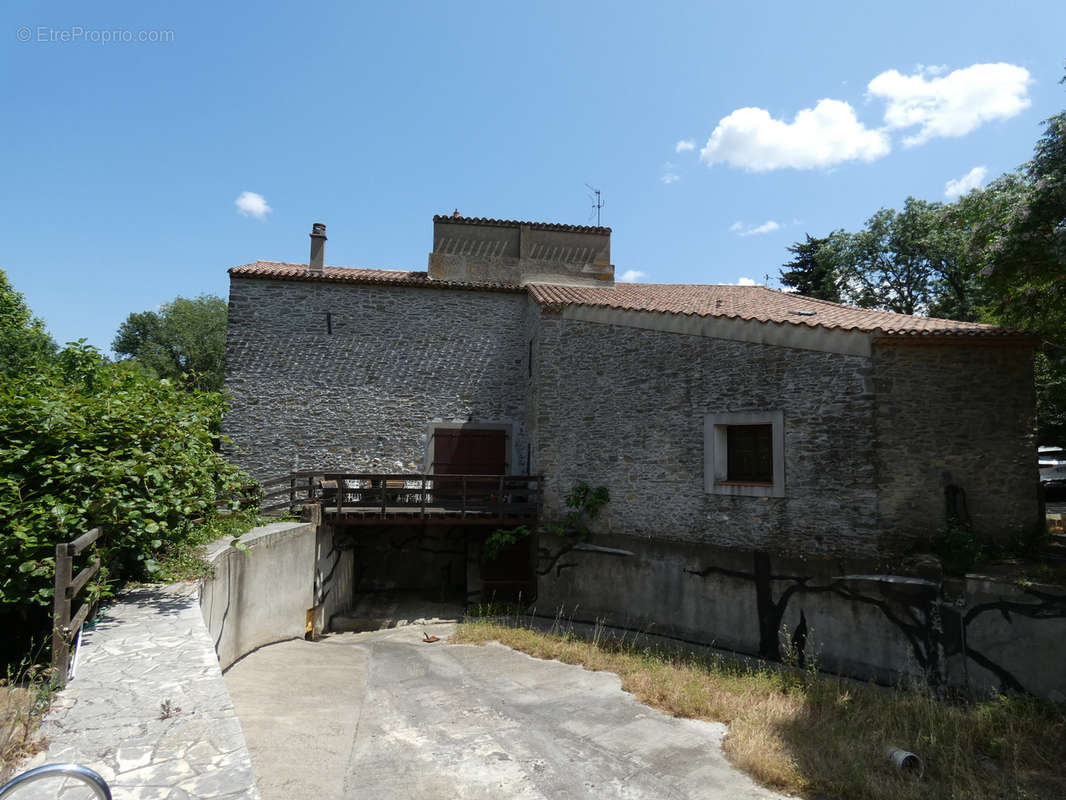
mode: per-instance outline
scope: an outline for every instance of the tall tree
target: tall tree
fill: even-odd
[[[1020,175],[1005,175],[992,185],[1001,198],[994,215],[988,215],[973,245],[983,252],[986,262],[983,274],[998,294],[1000,311],[1005,320],[1043,330],[1057,340],[1064,339],[1061,332],[1066,323],[1066,111],[1045,120],[1045,129],[1035,148],[1033,159],[1023,166]]]
[[[24,373],[29,369],[52,356],[57,348],[45,329],[44,323],[33,315],[26,303],[22,294],[16,291],[10,283],[5,272],[0,268],[0,376],[10,377]]]
[[[931,299],[931,279],[934,268],[926,243],[940,205],[909,197],[902,211],[882,208],[867,220],[865,227],[857,233],[839,235],[845,298],[861,307],[876,308],[904,314],[926,313]]]
[[[223,365],[225,348],[227,305],[223,299],[212,295],[203,295],[193,299],[180,297],[161,306],[158,312],[148,311],[130,314],[120,327],[112,345],[116,354],[135,360],[137,364],[154,372],[158,377],[181,381],[193,388],[212,391],[222,390],[223,382]]]
[[[806,241],[795,243],[787,248],[794,256],[793,260],[784,264],[780,272],[780,282],[802,295],[840,303],[840,293],[838,285],[834,259],[831,252],[826,246],[830,241],[830,237],[818,238],[806,233]]]
[[[981,274],[990,290],[993,311],[1002,323],[1035,329],[1042,333],[1043,346],[1036,359],[1036,387],[1039,436],[1044,444],[1066,444],[1066,110],[1045,120],[1043,133],[1035,145],[1033,158],[1016,173],[1003,175],[989,186],[995,201],[971,241],[971,251],[985,263]]]

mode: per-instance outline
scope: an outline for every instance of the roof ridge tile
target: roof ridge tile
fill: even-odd
[[[606,234],[611,234],[611,228],[600,226],[586,226],[558,223],[496,219],[497,218],[455,216],[451,215],[435,215],[432,220],[436,223],[476,225],[503,227],[525,226],[537,229],[570,232]]]

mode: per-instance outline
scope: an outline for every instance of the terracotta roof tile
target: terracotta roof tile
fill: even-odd
[[[229,275],[236,277],[252,277],[304,281],[334,281],[367,284],[417,286],[436,288],[470,290],[524,292],[523,288],[515,284],[462,282],[430,280],[426,271],[367,269],[325,266],[321,272],[313,271],[305,264],[265,261],[258,261],[254,263],[230,268]]]
[[[843,305],[759,286],[687,284],[618,283],[609,287],[580,287],[549,284],[530,284],[524,287],[512,284],[430,280],[426,271],[367,269],[326,266],[321,273],[309,270],[308,265],[268,261],[259,261],[229,269],[230,276],[305,281],[332,281],[361,284],[394,285],[478,291],[527,292],[541,305],[547,308],[581,306],[693,316],[719,317],[812,327],[876,333],[888,336],[1029,337],[1030,332],[982,324],[898,314]]]
[[[438,223],[506,227],[526,226],[534,229],[585,233],[610,234],[612,228],[606,227],[572,225],[568,224],[495,219],[487,218],[456,217],[449,215],[434,215],[433,222]]]
[[[538,303],[546,307],[591,306],[624,310],[696,316],[708,316],[868,332],[879,332],[884,335],[925,335],[1012,336],[1026,333],[989,325],[891,313],[842,305],[759,286],[623,283],[618,283],[611,287],[577,287],[531,283],[527,288]]]

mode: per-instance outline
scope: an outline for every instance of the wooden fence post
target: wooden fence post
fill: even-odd
[[[55,565],[54,606],[52,644],[52,663],[60,686],[66,685],[70,659],[68,631],[70,623],[71,600],[67,591],[72,581],[72,559],[67,542],[56,545]]]

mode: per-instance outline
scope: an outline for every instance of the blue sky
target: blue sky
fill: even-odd
[[[17,1],[5,3],[0,26],[0,69],[4,87],[0,134],[0,265],[60,342],[82,337],[106,350],[123,318],[177,297],[227,293],[226,268],[260,259],[306,261],[311,222],[328,223],[328,265],[424,269],[431,244],[431,215],[442,213],[589,224],[587,183],[602,189],[617,275],[634,271],[653,282],[728,283],[777,275],[789,243],[838,228],[855,229],[880,206],[899,206],[908,195],[943,201],[948,181],[985,182],[1029,159],[1043,119],[1066,108],[1066,87],[1059,85],[1066,56],[1066,2],[810,2],[712,3],[437,2],[190,4]],[[246,191],[261,197],[240,210],[235,202]]]

